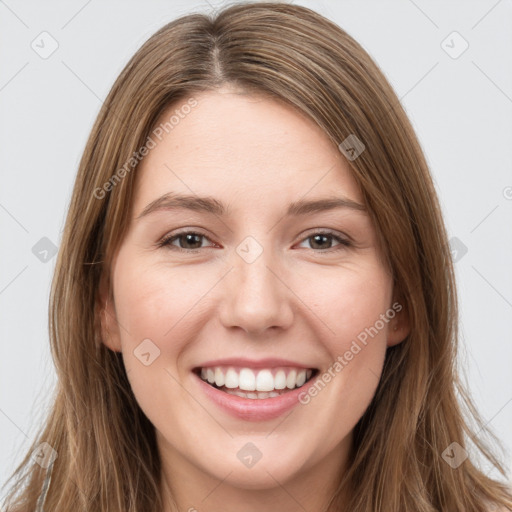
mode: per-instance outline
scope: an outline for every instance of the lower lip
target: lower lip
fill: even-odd
[[[287,392],[277,397],[261,399],[252,399],[240,397],[221,391],[202,380],[198,375],[194,374],[197,379],[202,390],[210,399],[222,409],[231,415],[240,419],[248,421],[261,421],[270,420],[279,417],[299,404],[299,395],[305,393],[316,378],[311,379],[303,386]]]

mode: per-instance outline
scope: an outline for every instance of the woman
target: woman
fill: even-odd
[[[398,99],[374,62],[351,37],[331,22],[303,7],[278,3],[232,4],[213,18],[190,14],[164,26],[141,47],[119,76],[101,110],[80,163],[52,287],[50,325],[52,349],[58,375],[56,400],[43,430],[19,469],[7,510],[84,511],[260,511],[463,511],[512,510],[512,494],[505,484],[488,478],[468,454],[470,442],[505,477],[503,466],[469,426],[471,416],[482,424],[455,372],[457,333],[456,290],[447,237],[432,181],[419,144]]]

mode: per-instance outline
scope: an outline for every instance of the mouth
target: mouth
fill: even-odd
[[[197,367],[192,370],[199,378],[210,386],[224,393],[246,399],[259,400],[280,397],[303,387],[319,373],[318,368],[310,368],[286,366],[263,368],[255,368],[227,365]]]

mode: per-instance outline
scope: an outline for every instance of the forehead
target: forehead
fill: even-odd
[[[242,93],[227,88],[192,95],[170,106],[160,117],[155,126],[159,131],[159,138],[153,136],[155,144],[142,161],[138,171],[134,211],[140,211],[146,203],[167,192],[178,192],[203,195],[209,194],[227,201],[238,198],[248,207],[251,201],[257,201],[260,208],[280,200],[291,202],[307,194],[340,194],[360,202],[360,192],[348,164],[336,146],[314,122],[283,102],[258,95]]]

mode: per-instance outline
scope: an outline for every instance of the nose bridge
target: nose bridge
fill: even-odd
[[[225,327],[238,326],[249,332],[261,332],[270,327],[286,327],[292,320],[292,312],[287,288],[279,277],[280,265],[271,247],[264,247],[263,243],[252,237],[247,237],[236,247],[236,254],[233,254],[233,270],[229,274],[226,285],[221,317]]]

